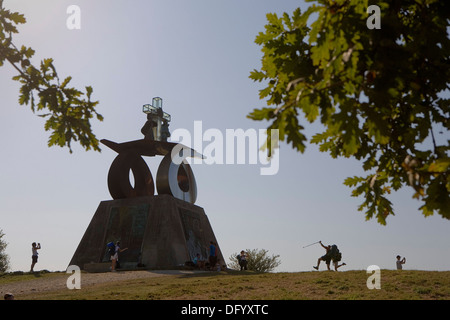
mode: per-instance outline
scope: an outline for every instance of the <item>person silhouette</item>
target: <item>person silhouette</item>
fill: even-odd
[[[404,256],[402,260],[400,255],[396,255],[398,256],[395,258],[397,258],[396,263],[397,270],[402,270],[402,265],[406,263],[406,259]]]
[[[323,242],[319,241],[320,245],[326,250],[326,254],[320,257],[317,262],[317,266],[313,266],[314,269],[318,270],[320,265],[321,261],[324,261],[326,263],[328,270],[330,270],[331,254],[330,256],[331,245],[326,246],[321,243]]]
[[[40,250],[41,248],[41,246],[39,242],[36,246],[36,244],[34,241],[32,244],[32,262],[30,270],[30,272],[34,272],[34,267],[35,265],[38,261],[38,254],[37,250]]]

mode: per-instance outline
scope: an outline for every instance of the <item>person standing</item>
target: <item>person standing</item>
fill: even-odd
[[[39,242],[36,246],[36,244],[34,241],[32,244],[32,262],[30,270],[30,272],[34,272],[34,267],[35,265],[38,261],[38,254],[37,250],[41,249],[41,246]]]
[[[245,251],[242,250],[240,254],[239,263],[241,272],[243,270],[247,270],[248,261],[247,260],[247,256],[245,252]]]
[[[112,266],[111,267],[111,271],[114,272],[116,271],[116,268],[118,264],[119,258],[119,253],[124,251],[128,249],[128,248],[121,249],[120,246],[120,241],[117,241],[114,249],[114,253],[115,254],[111,255]]]
[[[209,264],[210,270],[214,270],[215,265],[216,267],[217,259],[217,252],[216,254],[217,249],[215,243],[212,241],[210,241],[210,245],[209,250],[210,248],[209,255]]]
[[[399,255],[397,255],[397,259],[396,264],[397,270],[402,270],[402,265],[406,263],[406,258],[401,259],[401,256]]]

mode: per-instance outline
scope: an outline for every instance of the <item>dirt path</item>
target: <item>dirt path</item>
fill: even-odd
[[[0,296],[3,300],[4,293],[11,293],[16,296],[32,293],[57,290],[63,289],[67,288],[67,281],[70,276],[70,274],[61,273],[61,275],[46,277],[0,285]],[[81,287],[83,287],[106,282],[127,280],[154,277],[160,277],[170,275],[175,275],[192,274],[195,272],[203,272],[201,271],[169,270],[162,271],[126,271],[97,273],[81,273]]]

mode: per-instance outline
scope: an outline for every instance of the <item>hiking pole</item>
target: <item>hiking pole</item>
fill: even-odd
[[[311,246],[320,242],[321,241],[316,241],[318,242],[315,242],[311,244],[304,246],[302,247],[305,248]]]

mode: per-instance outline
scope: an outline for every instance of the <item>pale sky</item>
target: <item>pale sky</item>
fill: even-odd
[[[291,13],[299,6],[307,8],[303,1],[247,0],[243,1],[171,0],[135,1],[35,0],[5,0],[4,7],[26,14],[27,22],[13,39],[16,46],[26,45],[37,51],[32,61],[36,66],[41,59],[52,57],[60,78],[73,77],[71,84],[79,89],[89,84],[94,88],[93,99],[101,101],[97,110],[106,118],[103,122],[92,121],[96,138],[122,142],[144,138],[140,131],[146,120],[141,107],[157,96],[163,98],[163,109],[173,117],[169,130],[184,129],[194,132],[194,121],[201,121],[203,130],[216,129],[225,134],[226,129],[263,129],[268,123],[251,121],[245,116],[254,109],[266,106],[257,93],[262,86],[248,78],[251,70],[259,68],[262,54],[254,40],[266,23],[266,13]],[[450,270],[449,240],[450,222],[437,215],[425,218],[418,209],[421,203],[412,198],[413,190],[407,187],[389,196],[397,215],[389,217],[387,226],[379,225],[376,220],[365,221],[365,215],[356,209],[363,199],[351,197],[351,189],[342,184],[346,177],[364,174],[359,162],[348,159],[332,159],[328,154],[319,152],[316,146],[308,146],[304,154],[298,153],[285,143],[281,143],[279,154],[279,169],[276,175],[260,176],[260,164],[191,165],[197,181],[198,197],[195,204],[204,208],[225,258],[243,249],[266,249],[271,254],[280,255],[281,264],[276,271],[310,271],[324,251],[319,245],[301,248],[320,239],[326,244],[338,244],[347,265],[342,270],[364,270],[372,264],[384,269],[395,269],[395,255],[407,256],[404,269],[437,270]],[[102,144],[102,152],[86,151],[76,145],[71,155],[67,148],[47,147],[49,133],[44,131],[44,120],[33,114],[28,107],[18,105],[19,83],[10,79],[17,73],[6,63],[0,70],[0,99],[2,114],[0,118],[0,142],[2,153],[0,171],[0,228],[4,233],[12,270],[28,271],[31,263],[31,242],[39,242],[43,245],[35,270],[61,271],[66,269],[100,202],[111,199],[107,186],[107,173],[116,153]],[[81,8],[81,30],[69,30],[66,25],[67,9],[72,4]],[[146,158],[155,178],[160,158]],[[310,138],[318,127],[309,125],[306,134]]]

